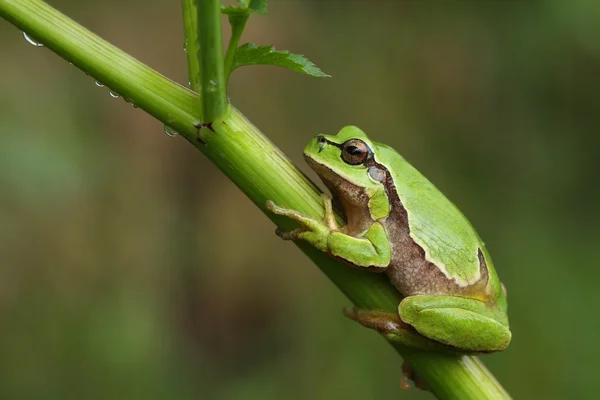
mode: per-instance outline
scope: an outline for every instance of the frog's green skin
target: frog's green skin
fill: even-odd
[[[433,349],[442,347],[463,352],[490,352],[504,349],[512,338],[508,325],[506,296],[485,246],[467,219],[437,188],[390,147],[371,141],[358,127],[344,127],[337,135],[319,135],[308,143],[304,152],[307,162],[317,173],[331,192],[336,206],[346,218],[347,225],[339,229],[333,215],[330,198],[324,197],[326,210],[323,222],[267,202],[267,208],[273,212],[297,220],[303,227],[297,230],[279,234],[285,239],[302,239],[355,267],[373,271],[385,271],[391,282],[404,296],[398,307],[398,315],[362,310],[351,311],[346,314],[366,326],[377,329],[390,339],[407,346]]]

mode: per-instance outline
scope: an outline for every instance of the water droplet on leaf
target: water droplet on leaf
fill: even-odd
[[[104,84],[100,83],[99,81],[95,81],[96,86],[100,87],[104,87]]]
[[[118,93],[111,91],[109,93],[111,97],[115,98],[119,98],[121,96]]]

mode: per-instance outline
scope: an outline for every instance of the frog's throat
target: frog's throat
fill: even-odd
[[[354,236],[359,235],[365,232],[370,228],[374,221],[369,208],[369,197],[365,189],[354,184],[342,177],[326,166],[306,157],[307,162],[311,167],[319,176],[332,195],[335,208],[340,212],[346,220],[345,233]]]

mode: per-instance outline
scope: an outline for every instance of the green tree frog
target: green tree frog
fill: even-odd
[[[304,151],[305,160],[317,173],[332,194],[334,203],[348,223],[338,227],[332,208],[332,198],[324,195],[325,214],[323,220],[317,220],[290,209],[281,208],[269,200],[265,206],[273,213],[288,217],[300,223],[301,228],[288,232],[277,232],[284,239],[305,241],[356,268],[386,273],[390,281],[403,296],[397,314],[371,310],[346,310],[346,315],[367,327],[376,329],[389,339],[405,346],[433,349],[442,348],[465,353],[493,352],[506,348],[512,338],[508,323],[506,295],[484,244],[466,217],[427,179],[389,146],[372,141],[357,127],[347,126],[336,135],[318,135],[308,143]]]

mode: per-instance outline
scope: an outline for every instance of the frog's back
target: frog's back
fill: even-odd
[[[426,261],[432,264],[449,280],[458,287],[470,292],[469,288],[479,287],[493,297],[502,296],[500,285],[492,263],[482,241],[472,226],[456,206],[447,199],[435,186],[391,148],[385,145],[377,143],[378,162],[385,166],[390,172],[398,195],[402,214],[406,216],[409,236],[422,250]]]

